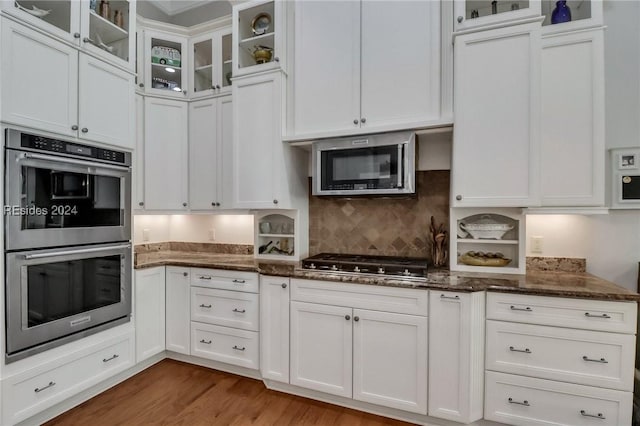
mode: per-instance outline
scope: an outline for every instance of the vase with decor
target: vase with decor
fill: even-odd
[[[572,20],[571,14],[571,10],[567,4],[566,0],[558,0],[555,8],[552,12],[551,19],[551,23],[554,24],[569,22]]]

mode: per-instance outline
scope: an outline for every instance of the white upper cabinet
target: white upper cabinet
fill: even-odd
[[[458,36],[455,41],[454,106],[455,126],[452,165],[452,207],[502,206],[519,207],[539,205],[539,176],[540,62],[540,23],[533,23],[503,28]]]
[[[285,32],[287,17],[287,2],[282,0],[249,1],[235,5],[233,9],[232,19],[233,25],[233,77],[285,67]]]
[[[298,138],[372,132],[412,127],[425,127],[440,120],[440,2],[327,2],[310,1],[295,3],[295,44],[293,83],[293,138]],[[326,31],[326,22],[331,22],[331,31]]]
[[[81,2],[74,0],[49,1],[45,0],[36,1],[10,0],[2,0],[1,5],[3,11],[8,14],[37,27],[62,40],[72,43],[77,43],[80,37],[80,16]]]
[[[604,105],[604,81],[603,28],[554,36],[542,38],[541,114],[541,194],[543,206],[602,206],[605,202],[605,154]]]
[[[225,29],[193,37],[189,41],[189,52],[193,52],[191,59],[190,76],[191,98],[195,98],[220,94],[229,93],[231,89],[232,65],[232,40],[231,27]]]
[[[454,27],[455,31],[461,31],[473,29],[484,29],[487,27],[497,27],[503,25],[507,25],[511,22],[534,17],[540,16],[541,10],[541,0],[515,0],[511,1],[473,0],[454,0]]]
[[[187,48],[187,38],[178,35],[145,29],[144,34],[144,55],[145,59],[144,80],[145,92],[149,94],[168,96],[185,99],[189,92],[188,81],[188,74],[185,70],[185,66],[189,63],[189,56]]]

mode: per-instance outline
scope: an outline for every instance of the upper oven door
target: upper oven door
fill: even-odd
[[[130,211],[130,169],[126,167],[36,153],[6,149],[5,202],[4,210],[6,231],[5,236],[6,250],[12,250],[130,240],[131,226]]]
[[[67,248],[6,253],[6,298],[7,354],[17,352],[127,316],[131,313],[131,282],[132,266],[131,243],[82,246]]]

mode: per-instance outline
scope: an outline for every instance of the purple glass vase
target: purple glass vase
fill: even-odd
[[[571,11],[569,7],[566,3],[566,0],[558,0],[555,8],[552,12],[551,19],[552,24],[562,23],[571,21]]]

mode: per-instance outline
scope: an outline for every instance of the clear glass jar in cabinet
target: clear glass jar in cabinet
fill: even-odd
[[[56,37],[75,44],[77,43],[80,36],[80,13],[81,3],[76,0],[68,0],[52,1],[42,0],[38,1],[12,0],[2,0],[2,10],[6,13],[39,28]]]
[[[480,29],[523,19],[537,17],[541,15],[541,0],[454,0],[454,31],[461,31],[475,29]]]
[[[189,52],[193,52],[190,73],[191,77],[190,86],[192,89],[191,97],[196,98],[209,95],[224,94],[229,93],[231,88],[232,66],[232,39],[231,28],[227,28],[195,37],[191,38],[189,44],[190,45]]]
[[[111,63],[121,65],[133,71],[135,65],[136,51],[135,47],[136,9],[136,2],[127,0],[92,0],[81,2],[82,19],[81,24],[81,41],[83,48]]]
[[[188,68],[189,58],[187,47],[187,38],[167,33],[145,30],[144,56],[145,60],[145,75],[144,84],[146,93],[181,98],[185,98],[189,92],[188,83],[188,75],[184,68]]]
[[[238,76],[272,69],[284,66],[284,33],[286,20],[287,2],[270,0],[272,1],[251,1],[233,6],[233,33],[234,37],[233,50],[233,75]]]

